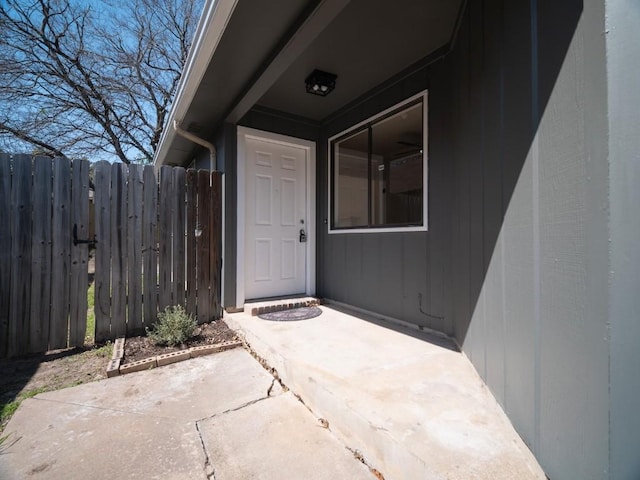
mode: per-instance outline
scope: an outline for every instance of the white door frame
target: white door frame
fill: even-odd
[[[314,142],[246,127],[237,126],[237,229],[236,262],[236,307],[244,306],[245,299],[245,261],[244,257],[245,245],[246,172],[245,165],[247,140],[252,139],[305,149],[307,155],[306,178],[306,225],[307,241],[305,245],[306,265],[305,294],[315,296],[316,280],[316,143]]]

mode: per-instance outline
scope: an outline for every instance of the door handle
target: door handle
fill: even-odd
[[[304,230],[305,229],[300,229],[299,236],[299,241],[300,243],[304,243],[307,241],[306,234]]]

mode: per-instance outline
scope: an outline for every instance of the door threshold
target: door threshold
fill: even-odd
[[[244,304],[244,312],[249,314],[252,316],[256,316],[264,313],[268,313],[298,308],[321,305],[321,300],[315,297],[303,296],[301,297],[290,297],[275,299],[252,300]]]

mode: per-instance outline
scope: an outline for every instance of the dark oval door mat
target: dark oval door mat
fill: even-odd
[[[297,321],[309,319],[316,317],[322,314],[322,310],[314,306],[309,307],[304,307],[280,311],[261,314],[258,317],[265,320],[276,321]]]

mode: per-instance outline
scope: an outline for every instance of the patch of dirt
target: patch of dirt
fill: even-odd
[[[13,359],[6,359],[0,360],[0,401],[9,396],[16,396],[20,393],[38,389],[54,390],[70,386],[106,378],[106,365],[111,355],[111,345],[100,348],[92,348],[87,350],[73,349],[49,352],[45,354]]]
[[[229,328],[223,320],[218,320],[213,322],[200,325],[196,328],[194,336],[183,344],[172,347],[155,345],[152,340],[145,336],[131,337],[126,337],[125,344],[124,357],[122,363],[124,365],[151,357],[186,349],[192,347],[215,344],[238,339],[234,331]]]

